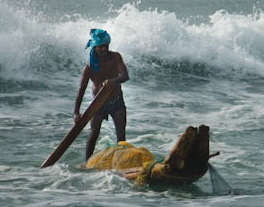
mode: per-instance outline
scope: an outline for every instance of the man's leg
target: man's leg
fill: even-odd
[[[101,126],[103,119],[104,119],[102,114],[96,113],[92,119],[91,120],[91,126],[89,135],[87,140],[86,149],[86,162],[93,153],[96,143],[97,139],[99,135]]]
[[[125,141],[126,140],[125,136],[126,120],[126,109],[120,109],[116,111],[112,116],[113,120],[115,125],[117,138],[117,142],[121,141]]]

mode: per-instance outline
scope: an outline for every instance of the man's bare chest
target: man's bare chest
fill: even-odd
[[[115,60],[108,60],[106,61],[99,61],[99,68],[101,68],[103,70],[107,70],[111,69],[116,68],[117,63],[116,62]]]
[[[101,82],[107,79],[109,79],[117,77],[119,73],[118,70],[117,63],[114,61],[106,61],[108,62],[104,62],[100,63],[99,61],[99,70],[97,72],[93,72],[91,77],[92,81]]]

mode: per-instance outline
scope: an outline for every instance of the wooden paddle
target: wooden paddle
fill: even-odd
[[[53,165],[63,154],[68,148],[71,144],[76,138],[85,126],[93,116],[96,112],[103,104],[107,99],[111,93],[112,92],[112,88],[107,86],[103,86],[95,97],[78,122],[71,129],[68,134],[66,134],[62,141],[46,160],[42,163],[41,168],[47,167]]]

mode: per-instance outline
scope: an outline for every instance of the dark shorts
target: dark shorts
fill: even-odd
[[[106,101],[103,105],[98,111],[97,113],[104,116],[102,117],[107,120],[108,120],[109,113],[112,117],[114,115],[116,111],[123,109],[126,109],[125,103],[124,101],[122,91],[121,93],[111,100]]]

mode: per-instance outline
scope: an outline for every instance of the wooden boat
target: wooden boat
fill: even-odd
[[[209,127],[204,125],[197,127],[189,126],[177,141],[174,146],[165,158],[165,159],[159,162],[155,160],[153,154],[143,147],[137,148],[126,142],[120,142],[117,146],[108,148],[93,154],[84,166],[89,169],[104,170],[116,170],[123,176],[130,180],[134,180],[138,184],[157,184],[159,183],[176,185],[189,184],[196,181],[206,173],[208,169],[208,162],[209,158],[215,155],[209,155]]]

